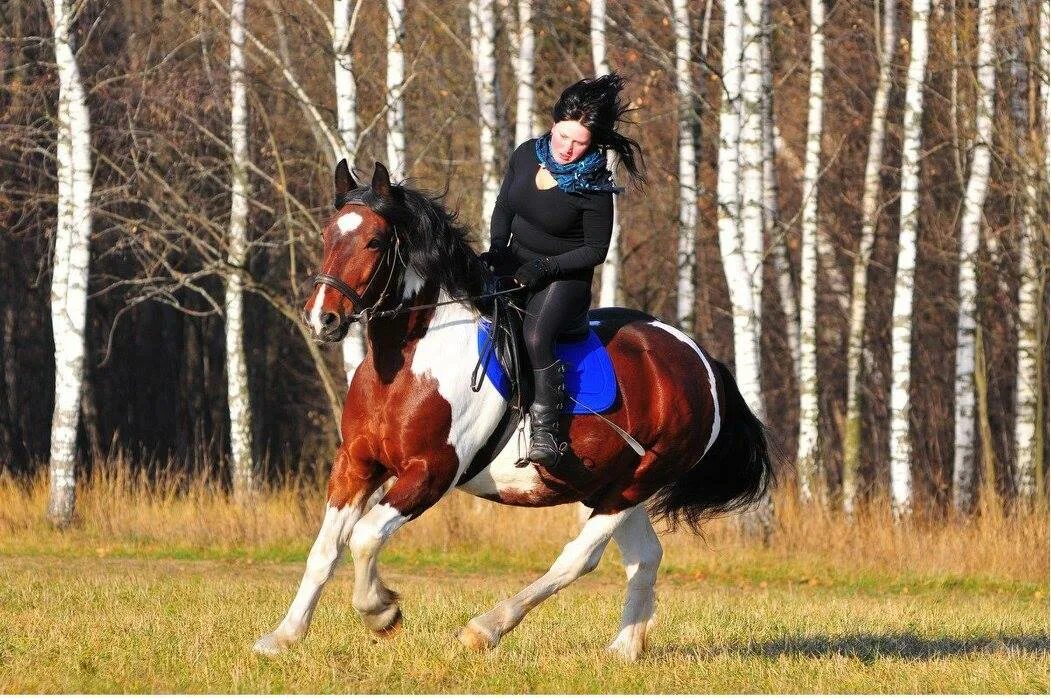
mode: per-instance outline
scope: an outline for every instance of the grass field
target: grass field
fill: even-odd
[[[541,574],[574,528],[574,510],[515,511],[457,495],[404,530],[380,560],[386,580],[401,593],[406,624],[393,638],[378,640],[359,621],[350,603],[350,568],[344,566],[326,589],[307,640],[276,660],[254,656],[250,645],[285,614],[318,522],[323,499],[314,485],[285,486],[265,494],[251,511],[239,511],[201,482],[148,488],[123,474],[98,474],[79,493],[81,518],[72,530],[55,531],[40,522],[46,495],[42,482],[24,486],[0,479],[0,692],[657,692],[880,692],[1048,693],[1048,535],[1046,514],[986,515],[971,523],[904,522],[896,525],[887,517],[863,516],[852,521],[783,506],[779,525],[767,546],[742,538],[733,522],[714,522],[703,537],[663,534],[666,553],[658,586],[658,618],[645,659],[629,665],[602,651],[615,632],[623,593],[623,574],[612,546],[598,570],[536,609],[494,652],[470,654],[455,641],[452,633],[473,616]]]

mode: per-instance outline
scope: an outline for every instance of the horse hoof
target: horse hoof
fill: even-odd
[[[284,651],[290,643],[277,638],[273,633],[260,637],[253,646],[253,652],[268,657],[276,657]]]
[[[394,617],[389,621],[385,627],[373,629],[374,634],[379,637],[384,639],[392,637],[400,631],[403,623],[403,616],[400,607],[396,607]]]
[[[606,652],[619,659],[629,662],[636,662],[644,649],[638,645],[632,646],[625,644],[615,642],[606,648]]]
[[[461,629],[456,634],[457,640],[465,647],[473,651],[481,652],[493,649],[497,643],[484,632],[472,627],[470,623]]]

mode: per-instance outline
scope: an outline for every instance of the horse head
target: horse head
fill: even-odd
[[[323,253],[320,271],[314,278],[314,288],[305,305],[304,314],[316,338],[325,342],[338,342],[344,338],[352,321],[368,317],[387,297],[398,265],[399,242],[392,224],[366,202],[371,198],[389,199],[394,195],[388,171],[381,163],[377,162],[370,186],[363,186],[356,181],[345,160],[340,160],[335,172],[335,214],[323,228]]]

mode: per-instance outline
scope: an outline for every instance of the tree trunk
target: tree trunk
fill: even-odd
[[[792,276],[788,242],[789,229],[782,224],[779,201],[779,189],[776,163],[778,155],[775,134],[776,130],[773,93],[772,38],[770,11],[770,0],[764,0],[764,16],[763,25],[768,28],[763,37],[763,142],[765,232],[778,282],[779,298],[786,323],[786,334],[793,365],[793,375],[798,383],[800,355],[799,337],[798,296]]]
[[[887,114],[897,40],[897,0],[884,0],[883,23],[883,41],[879,56],[880,67],[874,100],[863,186],[861,238],[854,263],[849,316],[850,322],[848,338],[847,377],[848,381],[846,430],[844,440],[843,487],[843,507],[851,512],[856,494],[857,475],[860,464],[862,425],[860,397],[860,384],[863,368],[867,362],[864,353],[864,334],[866,318],[867,286],[868,269],[874,245],[880,209],[880,175],[887,124]]]
[[[481,220],[486,227],[491,219],[500,184],[497,169],[496,156],[498,132],[497,125],[495,31],[495,21],[493,0],[470,0],[469,11],[470,41],[474,63],[474,82],[479,111],[480,135],[480,156],[482,168],[482,201]]]
[[[62,527],[71,523],[75,505],[76,443],[86,343],[85,333],[89,271],[89,247],[92,222],[91,200],[92,184],[90,117],[70,35],[74,11],[64,0],[53,0],[53,23],[56,60],[59,83],[57,118],[58,197],[51,296],[51,305],[55,352],[55,398],[51,432],[49,471],[50,489],[47,517],[54,524]]]
[[[891,494],[896,511],[903,512],[909,505],[912,487],[911,478],[912,445],[910,429],[910,408],[913,288],[919,208],[918,186],[922,139],[923,89],[928,50],[928,22],[930,11],[930,0],[913,0],[911,25],[912,49],[907,73],[903,125],[900,231],[892,317],[892,370],[890,443],[891,465]]]
[[[799,493],[803,501],[825,497],[824,489],[820,483],[820,472],[817,448],[819,423],[817,364],[817,289],[818,267],[818,182],[820,175],[825,58],[824,53],[824,0],[812,0],[810,4],[810,73],[807,132],[803,185],[803,209],[801,221],[800,364],[799,382],[800,400],[800,421],[798,455]]]
[[[676,87],[678,106],[678,175],[679,197],[677,268],[678,272],[676,321],[679,326],[692,332],[694,325],[694,312],[696,301],[695,276],[696,272],[697,182],[697,146],[695,138],[694,87],[691,72],[690,52],[691,48],[690,19],[687,0],[673,0],[673,22],[675,34],[675,57]]]
[[[333,0],[333,27],[334,79],[336,98],[337,125],[343,148],[336,159],[347,159],[352,168],[356,159],[358,129],[356,109],[357,105],[357,90],[353,67],[353,58],[351,42],[357,18],[362,2],[355,2],[353,12],[351,8],[352,0]]]
[[[231,154],[231,206],[227,261],[229,267],[225,281],[225,330],[228,408],[229,412],[231,457],[231,480],[234,500],[243,505],[251,496],[256,482],[252,454],[251,410],[244,343],[243,316],[243,280],[241,275],[246,272],[247,250],[248,187],[247,90],[245,80],[245,60],[244,56],[246,0],[232,0],[230,18]]]
[[[956,357],[955,402],[954,503],[958,511],[970,512],[974,506],[975,462],[975,336],[977,317],[977,262],[983,209],[987,193],[990,170],[996,69],[995,62],[995,26],[996,0],[979,0],[978,36],[977,99],[975,117],[976,131],[971,169],[964,198],[960,232],[959,301]]]
[[[1018,253],[1020,282],[1018,304],[1017,383],[1015,398],[1015,479],[1018,495],[1025,502],[1044,492],[1043,473],[1044,454],[1041,362],[1041,314],[1043,279],[1040,258],[1043,225],[1040,219],[1041,180],[1046,185],[1047,172],[1042,178],[1033,166],[1038,158],[1039,139],[1029,137],[1039,129],[1040,114],[1030,113],[1027,120],[1024,96],[1016,93],[1014,109],[1018,143],[1022,144],[1018,160],[1025,168],[1025,192]],[[1048,9],[1042,4],[1034,5],[1041,30],[1040,63],[1046,72]],[[1034,82],[1039,99],[1046,106],[1048,97],[1047,90],[1039,71],[1028,71],[1028,80]],[[1025,75],[1019,75],[1019,89],[1024,90]],[[1025,73],[1025,62],[1017,61],[1021,73]],[[1046,134],[1047,124],[1045,111],[1044,127],[1040,130]],[[1024,45],[1020,36],[1017,51]]]
[[[535,124],[535,96],[534,79],[535,57],[535,35],[532,19],[532,0],[518,0],[518,45],[516,78],[517,82],[516,107],[515,147],[532,137]]]
[[[617,197],[614,196],[613,221],[609,248],[601,269],[599,302],[599,306],[616,306],[617,302],[620,262],[620,212]],[[609,70],[606,53],[606,22],[607,16],[605,0],[592,0],[590,8],[590,33],[594,71],[596,76],[607,74]],[[610,151],[607,155],[607,165],[611,171],[616,171],[617,157]]]
[[[393,180],[402,181],[406,175],[405,105],[403,95],[405,76],[403,41],[404,37],[404,0],[387,0],[387,69],[386,73],[387,127],[386,153],[388,169]]]

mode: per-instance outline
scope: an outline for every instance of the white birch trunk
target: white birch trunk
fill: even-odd
[[[361,3],[355,2],[352,19],[351,8],[353,0],[333,0],[333,31],[332,35],[334,59],[334,79],[336,98],[337,125],[343,149],[337,155],[336,160],[347,159],[352,168],[356,158],[358,130],[356,110],[357,89],[353,69],[353,59],[351,44],[355,23]]]
[[[900,232],[892,316],[892,370],[890,443],[891,465],[891,494],[896,511],[903,512],[909,505],[912,487],[911,478],[912,445],[910,431],[910,398],[911,376],[913,293],[919,208],[918,186],[922,139],[923,91],[928,51],[928,22],[930,11],[930,0],[914,0],[911,12],[911,54],[907,73],[903,125]]]
[[[741,180],[742,170],[740,166],[741,102],[744,9],[740,0],[730,0],[724,4],[723,76],[724,92],[720,115],[720,139],[717,186],[719,243],[727,276],[734,326],[735,377],[743,396],[752,409],[761,414],[763,410],[759,376],[759,330],[752,289],[752,272],[745,255],[741,225]]]
[[[816,335],[817,315],[818,242],[818,181],[820,177],[825,58],[824,53],[824,0],[810,0],[810,73],[808,107],[807,137],[804,164],[803,191],[803,208],[801,220],[800,361],[799,385],[800,399],[799,403],[800,417],[798,456],[799,494],[804,501],[823,496],[824,492],[820,490],[817,446],[819,413],[818,408],[817,353]]]
[[[515,147],[532,137],[535,123],[535,94],[534,79],[535,57],[535,33],[532,20],[532,0],[518,0],[518,48],[516,65],[517,71]]]
[[[474,82],[479,111],[480,135],[480,156],[482,167],[482,222],[487,225],[491,218],[500,185],[496,162],[497,144],[497,110],[495,86],[496,81],[495,26],[494,0],[469,0],[469,19],[471,46],[474,65]]]
[[[358,131],[356,108],[356,85],[353,69],[351,41],[362,4],[359,0],[351,11],[351,0],[333,0],[333,39],[337,124],[343,148],[336,160],[346,158],[352,168],[356,160]],[[344,369],[348,387],[365,354],[364,337],[360,324],[354,323],[341,345]]]
[[[74,11],[64,0],[54,0],[52,21],[59,86],[57,113],[58,198],[51,297],[52,320],[55,351],[55,400],[51,430],[49,471],[50,487],[47,517],[54,525],[65,526],[71,522],[75,503],[76,460],[76,442],[86,345],[85,333],[89,271],[89,246],[92,223],[91,199],[92,183],[90,116],[70,34]]]
[[[678,270],[676,319],[678,326],[692,332],[696,299],[695,275],[696,271],[697,181],[697,147],[694,137],[695,120],[693,111],[694,87],[691,75],[690,50],[691,46],[690,21],[687,0],[673,0],[673,22],[675,34],[675,65],[678,108],[678,174],[679,198],[677,272]]]
[[[959,301],[956,359],[955,398],[954,501],[957,511],[968,512],[975,502],[975,336],[977,321],[977,262],[984,202],[987,194],[991,160],[995,82],[995,24],[996,0],[980,0],[978,26],[977,100],[975,114],[976,131],[971,169],[964,198],[960,232]]]
[[[743,51],[741,86],[741,128],[739,146],[741,173],[740,195],[741,205],[741,232],[745,259],[750,275],[749,284],[753,298],[753,322],[755,326],[755,351],[758,362],[759,342],[759,330],[761,323],[762,269],[764,253],[763,234],[764,225],[763,110],[763,0],[744,0]]]
[[[601,268],[599,302],[599,306],[613,306],[617,304],[617,299],[619,280],[620,256],[619,246],[620,240],[620,219],[618,198],[614,196],[613,222],[609,250]],[[590,30],[593,64],[595,76],[600,76],[609,73],[607,58],[606,25],[607,13],[605,0],[592,0],[590,7]],[[607,165],[611,171],[616,172],[617,157],[611,151],[607,156]]]
[[[1018,58],[1015,63],[1016,85],[1013,103],[1017,140],[1020,145],[1019,161],[1025,166],[1025,196],[1018,253],[1020,282],[1018,304],[1017,384],[1015,396],[1015,481],[1019,497],[1029,501],[1037,491],[1038,475],[1043,459],[1043,444],[1039,417],[1041,396],[1040,353],[1040,308],[1042,300],[1039,249],[1041,222],[1039,218],[1040,186],[1041,178],[1035,169],[1036,153],[1031,149],[1027,107],[1025,90],[1029,80],[1034,81],[1043,101],[1047,96],[1038,71],[1027,71],[1024,60]],[[1036,7],[1042,27],[1046,25],[1048,13],[1045,6]],[[1021,27],[1014,51],[1022,51],[1025,37]],[[1040,121],[1038,113],[1031,113],[1034,133]],[[1016,16],[1020,16],[1020,1],[1016,0]]]
[[[844,444],[843,487],[843,507],[851,512],[856,494],[857,471],[860,466],[861,424],[860,397],[860,382],[864,359],[864,331],[866,319],[867,280],[880,208],[880,175],[887,124],[887,114],[897,40],[897,0],[884,0],[882,45],[879,55],[880,67],[874,99],[863,187],[861,239],[854,263],[849,318],[847,416]]]
[[[393,181],[402,181],[406,175],[405,109],[403,96],[405,77],[404,52],[403,48],[404,32],[404,0],[387,0],[387,69],[386,73],[387,127],[386,149],[387,153],[387,166]]]
[[[230,19],[231,151],[231,209],[227,259],[230,269],[225,280],[225,334],[227,373],[227,388],[230,429],[231,461],[231,482],[235,501],[245,503],[254,489],[254,469],[252,459],[251,415],[243,327],[243,281],[241,274],[247,259],[248,182],[247,95],[244,52],[246,0],[231,0]]]
[[[773,71],[772,67],[770,1],[764,0],[764,27],[769,28],[764,33],[762,45],[763,53],[763,143],[765,230],[778,283],[779,298],[786,321],[786,333],[793,366],[793,374],[798,380],[800,365],[799,326],[797,292],[791,274],[788,240],[789,230],[781,225],[776,164],[777,155],[775,118],[773,95]]]

